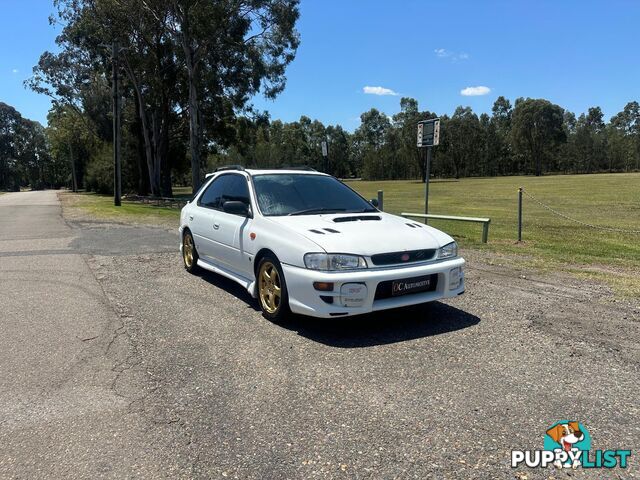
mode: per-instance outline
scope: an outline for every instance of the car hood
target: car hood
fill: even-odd
[[[328,253],[349,253],[367,256],[382,253],[438,248],[454,240],[450,236],[436,229],[405,218],[381,212],[376,213],[355,214],[306,215],[296,216],[270,217],[270,220],[289,229],[294,231],[317,244]],[[365,218],[377,217],[375,220]]]

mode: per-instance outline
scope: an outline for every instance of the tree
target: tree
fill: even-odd
[[[510,101],[503,96],[499,96],[493,104],[490,130],[496,134],[491,133],[491,141],[496,142],[493,146],[493,150],[496,157],[494,161],[496,174],[506,175],[515,171],[513,161],[511,148],[510,137],[513,110]]]
[[[635,169],[640,169],[640,104],[635,101],[626,104],[623,111],[614,116],[611,120],[612,127],[616,129],[619,134],[621,134],[630,148],[632,155],[631,165],[635,165]]]
[[[356,130],[354,134],[357,140],[358,152],[362,166],[362,174],[364,178],[385,178],[385,168],[386,152],[383,152],[387,131],[391,129],[392,125],[388,116],[374,108],[361,115],[361,124]]]
[[[512,117],[511,139],[517,152],[521,153],[533,167],[536,176],[542,175],[543,167],[547,165],[552,155],[556,153],[560,144],[566,141],[566,136],[563,127],[563,119],[564,109],[546,100],[526,98],[517,100]]]
[[[285,88],[284,72],[287,65],[293,60],[300,40],[294,26],[299,16],[297,0],[247,0],[243,1],[211,0],[206,1],[190,0],[157,0],[148,4],[157,17],[166,7],[170,30],[176,43],[180,46],[187,75],[189,126],[189,138],[192,172],[192,186],[195,193],[201,182],[201,152],[203,141],[203,120],[201,113],[203,104],[218,106],[216,118],[223,118],[227,108],[242,109],[247,103],[249,98],[261,90],[267,98],[273,98]]]
[[[482,142],[482,134],[479,120],[477,116],[470,107],[466,107],[458,106],[452,117],[442,124],[441,130],[444,134],[447,140],[443,149],[444,156],[450,160],[455,178],[466,176],[479,174],[478,155],[479,147]]]

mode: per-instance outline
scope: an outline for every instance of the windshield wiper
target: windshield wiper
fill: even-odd
[[[320,213],[332,213],[343,212],[347,210],[343,208],[309,208],[311,209],[306,209],[292,212],[288,214],[288,216],[303,215],[307,214]]]

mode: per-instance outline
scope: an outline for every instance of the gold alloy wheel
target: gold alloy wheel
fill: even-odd
[[[188,233],[184,236],[183,247],[183,256],[184,262],[187,268],[191,268],[193,266],[194,254],[194,247],[192,235]]]
[[[259,295],[261,304],[264,310],[270,314],[275,314],[280,307],[282,293],[280,277],[276,266],[272,263],[268,261],[261,265],[258,277],[259,277]]]

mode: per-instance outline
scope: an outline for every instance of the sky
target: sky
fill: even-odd
[[[298,28],[302,40],[296,58],[287,70],[287,88],[275,100],[253,99],[256,108],[270,111],[271,118],[292,121],[305,114],[326,124],[339,124],[351,131],[358,127],[360,114],[374,107],[391,116],[398,111],[401,96],[418,99],[420,109],[451,115],[458,105],[471,106],[476,113],[489,112],[495,99],[502,95],[513,101],[518,97],[545,98],[577,114],[584,112],[591,106],[601,106],[607,119],[621,110],[628,101],[640,99],[640,51],[637,30],[640,23],[640,2],[634,0],[588,1],[526,1],[376,0],[302,0]],[[52,10],[52,0],[0,0],[0,100],[15,107],[26,117],[45,123],[50,103],[47,98],[26,90],[22,85],[43,51],[55,49],[56,30],[47,23]]]

